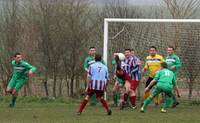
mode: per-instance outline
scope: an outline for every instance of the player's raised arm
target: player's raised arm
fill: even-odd
[[[36,71],[36,67],[32,65],[28,64],[30,63],[25,62],[25,64],[24,62],[25,66],[28,70],[28,74],[31,75]]]
[[[176,57],[175,67],[176,69],[180,69],[182,65],[180,60],[179,57]]]

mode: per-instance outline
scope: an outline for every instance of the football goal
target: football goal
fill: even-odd
[[[184,92],[186,96],[190,96],[194,98],[200,97],[199,91],[200,89],[200,84],[198,80],[200,79],[200,36],[200,19],[137,19],[115,18],[104,18],[104,38],[103,57],[105,62],[110,66],[112,57],[114,52],[124,52],[124,48],[131,48],[136,51],[136,55],[144,61],[148,53],[148,48],[151,46],[156,46],[158,50],[158,54],[160,54],[166,57],[166,49],[168,45],[175,47],[175,52],[180,58],[182,63],[182,67],[179,72],[178,79],[178,84]]]

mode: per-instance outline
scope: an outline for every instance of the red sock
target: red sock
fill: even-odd
[[[124,102],[127,102],[128,98],[128,94],[126,92],[124,95]]]
[[[136,96],[131,96],[130,99],[132,105],[135,106],[136,102]]]
[[[84,99],[81,104],[80,108],[79,109],[80,114],[81,113],[86,105],[88,101],[89,100],[86,100]]]
[[[107,111],[109,108],[107,101],[106,101],[103,99],[100,100],[103,105]]]

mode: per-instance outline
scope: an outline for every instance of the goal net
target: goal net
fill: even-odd
[[[176,54],[180,57],[182,63],[182,67],[178,73],[178,78],[177,82],[179,87],[181,90],[182,95],[185,99],[200,100],[200,57],[200,20],[196,19],[131,19],[109,18],[104,19],[104,59],[110,67],[111,65],[111,61],[114,52],[124,52],[124,48],[131,48],[135,49],[138,57],[145,61],[145,59],[148,54],[148,50],[150,46],[156,46],[158,50],[158,54],[163,55],[161,56],[166,57],[166,50],[168,45],[174,46],[176,50],[175,49]],[[141,92],[144,88],[144,85],[140,84],[140,88]]]

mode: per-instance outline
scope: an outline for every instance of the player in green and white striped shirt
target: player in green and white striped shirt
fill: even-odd
[[[181,62],[179,57],[175,54],[175,50],[174,47],[170,46],[167,48],[167,54],[168,54],[165,60],[168,65],[168,69],[172,71],[173,72],[175,76],[175,80],[177,80],[177,73],[178,71],[181,67]],[[172,97],[173,99],[173,107],[175,107],[180,103],[176,101],[178,100],[177,99],[174,93]]]

